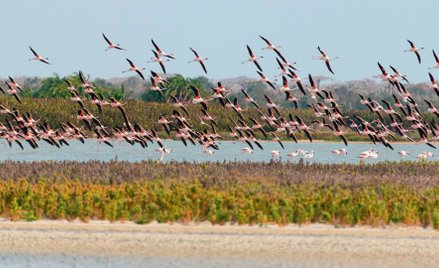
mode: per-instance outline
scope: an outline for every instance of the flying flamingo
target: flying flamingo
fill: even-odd
[[[432,103],[433,102],[427,101],[429,100],[424,99],[424,103],[425,101],[428,106],[429,107],[427,111],[430,113],[434,114],[439,117],[439,113],[437,109]]]
[[[123,48],[118,44],[114,44],[108,39],[104,33],[102,33],[102,35],[105,40],[108,44],[108,47],[104,50],[107,51],[110,49],[125,50],[127,50]]]
[[[163,97],[165,97],[162,91],[162,90],[166,89],[159,86],[161,85],[155,81],[153,77],[150,77],[151,85],[150,89],[154,91],[160,92],[158,93]]]
[[[243,89],[241,89],[241,91],[245,96],[245,102],[252,103],[255,107],[260,109],[259,103],[258,105],[253,98]]]
[[[267,102],[266,104],[267,108],[274,109],[279,116],[280,114],[280,112],[277,106],[272,100],[271,98],[270,98],[266,95],[263,96],[266,98]]]
[[[166,78],[160,76],[160,75],[153,71],[150,71],[151,75],[157,83],[164,85],[165,84],[169,82],[166,79]]]
[[[325,125],[328,127],[332,130],[334,131],[334,135],[341,138],[345,145],[348,146],[348,143],[346,137],[342,134],[344,134],[341,130],[339,125],[338,125],[336,121],[333,121],[334,128],[333,128],[329,125]]]
[[[408,41],[410,45],[410,49],[404,50],[404,52],[411,52],[415,53],[416,56],[419,64],[421,64],[421,57],[419,53],[421,49],[422,50],[425,48],[423,47],[419,47],[421,48],[416,47],[416,46],[413,41],[407,40],[407,43]]]
[[[377,63],[381,71],[381,74],[374,76],[375,78],[379,78],[383,81],[390,81],[390,76],[386,70],[384,68],[378,61]]]
[[[313,57],[314,60],[321,60],[325,61],[325,63],[329,71],[330,71],[333,75],[334,73],[331,68],[330,64],[330,60],[337,59],[339,59],[338,55],[337,57],[330,58],[324,51],[323,52],[319,46],[317,48],[321,55],[322,56]]]
[[[205,61],[209,59],[207,58],[201,58],[199,55],[194,49],[190,48],[191,51],[195,54],[195,58],[191,61],[189,61],[189,63],[194,62],[199,62],[203,69],[206,74],[207,74],[207,71],[205,65],[203,61]]]
[[[189,115],[187,110],[183,103],[175,96],[170,96],[172,103],[173,107],[177,108],[181,108],[186,114],[187,115]]]
[[[155,48],[158,55],[158,57],[166,57],[171,59],[175,59],[175,58],[172,53],[166,53],[160,49],[158,45],[155,43],[153,39],[151,39],[151,41],[154,47]]]
[[[435,61],[435,65],[433,67],[429,67],[429,69],[439,69],[439,59],[437,55],[433,49],[432,51]]]
[[[104,143],[113,148],[115,147],[109,142],[109,138],[102,135],[102,134],[98,129],[94,129],[95,132],[98,139],[98,145],[103,142]]]
[[[130,65],[130,69],[129,69],[125,71],[123,71],[123,73],[130,72],[128,71],[133,71],[137,73],[144,81],[145,79],[141,71],[141,70],[145,70],[145,68],[139,69],[130,59],[126,58],[126,59]]]
[[[431,82],[431,88],[433,88],[433,89],[439,98],[439,87],[435,79],[431,73],[429,73],[429,77]]]
[[[285,57],[283,55],[278,49],[274,49],[274,50],[281,59],[282,61],[282,65],[286,67],[292,68],[292,69],[297,71],[297,70],[293,65],[297,63],[295,62],[291,63],[287,61]]]
[[[168,60],[163,60],[158,52],[157,52],[153,50],[151,51],[153,52],[155,57],[151,58],[151,60],[146,62],[148,62],[148,63],[152,62],[156,62],[159,63],[161,67],[164,74],[166,74],[166,70],[164,65],[164,61],[170,61]]]
[[[290,69],[289,68],[289,72],[288,76],[295,82],[297,86],[304,95],[306,95],[306,93],[302,84],[301,79],[295,72]]]
[[[165,155],[166,154],[168,154],[172,151],[170,150],[172,149],[164,147],[160,147],[155,149],[156,152],[159,153],[159,157],[158,162],[164,161],[163,160],[163,159]]]
[[[261,67],[257,61],[259,59],[263,58],[263,56],[258,57],[257,58],[254,54],[249,46],[250,45],[247,45],[247,49],[250,56],[251,57],[247,60],[242,62],[242,64],[246,63],[247,62],[253,62],[256,66],[260,72],[264,72],[263,71]]]
[[[23,91],[23,88],[10,76],[8,76],[8,77],[10,81],[11,82],[6,84],[9,84],[13,87],[19,89],[21,91]]]
[[[29,47],[31,51],[34,55],[34,58],[28,59],[31,60],[37,60],[42,62],[46,64],[52,64],[48,62],[48,58],[44,58],[39,55],[33,48],[29,46]]]
[[[265,50],[263,49],[276,50],[274,49],[279,48],[282,46],[275,46],[267,39],[260,35],[258,36],[268,45],[265,47],[261,49]]]
[[[287,91],[284,93],[286,94],[286,98],[285,101],[292,102],[293,102],[296,109],[298,109],[298,100],[291,92]]]
[[[390,66],[390,67],[393,71],[396,77],[400,77],[401,78],[408,83],[409,83],[408,79],[407,79],[405,74],[403,74],[400,72],[395,68],[391,65]]]
[[[257,72],[261,78],[259,81],[261,82],[265,82],[266,83],[274,90],[276,90],[275,86],[273,84],[262,72],[258,71]]]
[[[13,86],[12,87],[10,83],[7,83],[8,88],[7,92],[14,96],[15,99],[20,103],[22,103],[21,100],[18,95],[18,91]]]
[[[199,103],[206,107],[205,110],[207,110],[207,103],[205,99],[201,97],[201,95],[199,89],[194,86],[190,85],[190,87],[194,93],[195,97],[195,98],[192,99],[192,103],[196,104]]]
[[[284,76],[282,76],[282,86],[280,88],[281,91],[286,92],[291,91],[291,88],[289,87],[287,78]]]

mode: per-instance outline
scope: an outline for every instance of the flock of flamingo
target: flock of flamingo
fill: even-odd
[[[201,113],[198,117],[204,129],[196,129],[191,126],[188,116],[187,104],[174,95],[165,100],[173,104],[173,114],[160,116],[156,122],[172,137],[178,139],[186,146],[199,144],[203,152],[209,155],[219,148],[218,139],[222,138],[217,132],[218,126],[214,117],[209,114],[209,103],[217,101],[226,109],[232,109],[236,114],[236,121],[232,119],[227,127],[229,138],[244,143],[242,153],[252,153],[256,150],[264,150],[255,132],[278,143],[284,149],[282,140],[291,139],[298,143],[297,136],[298,132],[311,142],[316,128],[328,128],[348,147],[348,141],[344,134],[348,131],[356,131],[359,135],[368,137],[373,144],[380,143],[393,151],[390,140],[399,137],[406,140],[436,148],[430,141],[439,141],[439,126],[433,121],[427,123],[420,110],[421,104],[416,103],[404,84],[409,82],[406,76],[390,65],[391,74],[378,62],[380,73],[375,77],[389,83],[394,89],[394,104],[384,100],[379,101],[359,95],[362,104],[378,117],[370,122],[357,115],[350,118],[344,115],[340,106],[330,90],[322,89],[309,73],[307,77],[307,83],[301,79],[295,66],[296,62],[289,62],[279,48],[265,37],[259,36],[266,45],[261,49],[272,51],[280,71],[282,83],[279,87],[264,74],[260,60],[264,56],[257,56],[247,44],[248,59],[243,64],[249,62],[254,64],[261,81],[274,91],[283,92],[286,100],[293,103],[297,110],[299,98],[309,97],[308,107],[313,110],[316,119],[311,122],[306,122],[300,117],[291,113],[284,115],[269,95],[265,93],[265,109],[251,97],[249,93],[242,89],[247,105],[256,107],[260,118],[245,118],[241,107],[236,98],[232,101],[228,98],[229,91],[219,82],[212,95],[204,98],[197,87],[191,86],[193,93],[192,103],[199,105]],[[86,79],[82,72],[78,73],[87,98],[83,99],[77,89],[70,81],[66,80],[66,89],[72,94],[71,101],[79,106],[77,117],[84,125],[78,126],[70,122],[61,122],[57,128],[53,129],[43,119],[35,120],[29,112],[22,114],[17,109],[0,106],[0,112],[6,115],[5,124],[0,123],[1,137],[7,140],[10,146],[15,142],[24,150],[22,141],[26,141],[33,149],[38,148],[38,141],[42,140],[56,147],[69,146],[69,140],[78,140],[83,143],[87,137],[84,133],[84,128],[94,131],[98,142],[113,147],[113,142],[117,140],[126,142],[132,145],[138,144],[145,148],[150,143],[158,144],[156,151],[160,153],[161,158],[172,150],[164,146],[163,142],[159,135],[160,129],[146,129],[137,123],[132,123],[125,111],[124,104],[111,97],[107,100],[100,94],[94,91],[94,85]],[[163,92],[168,84],[165,64],[177,59],[173,54],[164,52],[155,41],[151,39],[153,57],[148,61],[160,64],[161,72],[150,71],[151,90],[165,98]],[[96,105],[100,112],[106,106],[119,109],[124,119],[124,125],[112,128],[102,125],[97,115],[93,115],[85,106],[85,99],[92,105]],[[9,81],[4,81],[7,91],[0,87],[3,93],[8,93],[21,103],[18,93],[24,89],[9,75]],[[330,73],[334,74],[331,62],[340,57],[331,57],[318,46],[319,55],[311,59],[323,61]],[[206,58],[193,48],[189,48],[195,57],[189,63],[195,62],[200,64],[201,69],[207,74]],[[126,57],[129,67],[125,72],[134,72],[145,81],[144,68],[140,68],[131,60]],[[425,48],[416,46],[414,42],[407,40],[410,47],[406,51],[416,54],[418,63],[421,63],[421,51]],[[301,155],[306,159],[313,157],[314,151],[307,152],[299,149],[286,155],[292,158]],[[118,44],[111,41],[106,35],[102,34],[107,46],[106,50],[126,50]],[[357,155],[362,159],[379,157],[376,149],[370,149]],[[41,56],[33,48],[29,47],[34,57],[30,59],[50,64],[49,59]],[[426,111],[439,117],[439,113],[430,100],[423,100],[428,107]],[[431,89],[439,96],[439,86],[430,72]],[[344,148],[331,151],[337,155],[345,155],[349,152]],[[436,63],[431,69],[439,69],[439,59],[433,49],[434,59]],[[417,157],[423,159],[434,154],[426,151]],[[272,157],[279,157],[280,150],[271,151]],[[417,132],[420,138],[415,141],[411,132]],[[399,156],[407,156],[411,152],[399,151]]]

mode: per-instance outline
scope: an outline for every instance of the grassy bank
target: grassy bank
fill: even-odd
[[[15,220],[59,219],[79,220],[102,219],[111,221],[130,220],[139,223],[146,223],[152,221],[169,222],[209,221],[215,224],[223,224],[229,222],[243,224],[256,224],[275,223],[281,225],[287,224],[328,223],[338,225],[368,225],[379,226],[391,223],[439,227],[439,178],[436,174],[439,168],[438,163],[386,163],[367,165],[284,164],[280,163],[264,164],[239,163],[205,164],[175,163],[163,164],[147,162],[139,163],[114,162],[110,163],[90,162],[83,164],[75,162],[54,163],[50,162],[28,163],[7,162],[0,165],[0,211],[4,217]]]

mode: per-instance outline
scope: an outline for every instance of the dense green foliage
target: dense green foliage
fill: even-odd
[[[138,163],[112,162],[108,163],[94,162],[85,163],[71,162],[55,163],[51,162],[29,163],[6,162],[2,164],[0,186],[0,213],[13,220],[60,219],[75,220],[105,219],[110,221],[131,220],[141,224],[155,220],[159,222],[173,222],[208,221],[214,224],[234,223],[243,224],[262,224],[273,223],[281,225],[287,224],[328,223],[336,225],[364,225],[381,226],[390,223],[439,227],[439,182],[437,175],[438,163],[384,163],[373,165],[345,165],[300,164],[222,163],[202,164],[174,163],[164,164],[148,162]]]
[[[67,77],[61,78],[56,75],[54,76],[43,79],[40,83],[40,87],[33,91],[30,95],[34,98],[67,98],[71,97],[66,85],[65,79],[69,80],[78,90],[81,95],[83,92],[83,88],[79,87],[81,83],[78,75],[72,75]],[[114,96],[117,99],[122,100],[126,98],[125,90],[122,84],[118,89],[112,85],[101,79],[96,79],[93,84],[95,85],[94,91],[101,94],[106,97]],[[25,88],[25,96],[30,96],[26,93],[30,90]]]

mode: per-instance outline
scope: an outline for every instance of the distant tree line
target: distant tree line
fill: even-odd
[[[214,92],[210,89],[216,87],[218,81],[214,81],[202,76],[194,78],[188,78],[177,74],[167,78],[166,90],[163,91],[165,99],[156,92],[149,90],[151,83],[134,77],[125,78],[103,79],[98,78],[92,81],[96,91],[106,97],[112,96],[119,100],[138,99],[148,102],[164,102],[171,96],[176,96],[185,102],[194,97],[190,85],[199,88],[202,95],[207,96]],[[359,94],[369,97],[378,101],[385,100],[393,103],[392,94],[398,95],[397,89],[388,84],[369,79],[364,79],[339,83],[328,83],[320,85],[322,89],[331,91],[335,97],[339,99],[338,103],[342,105],[345,110],[363,110],[368,108],[361,104]],[[81,93],[80,80],[78,74],[73,74],[63,78],[56,74],[47,78],[27,77],[19,79],[25,90],[19,94],[24,97],[43,98],[67,98],[71,97],[65,80],[69,80]],[[294,108],[293,104],[286,101],[284,92],[275,91],[257,80],[248,78],[240,79],[225,79],[221,82],[228,89],[232,91],[226,96],[232,101],[237,98],[241,105],[246,106],[243,102],[244,97],[240,89],[246,90],[260,105],[266,103],[264,95],[268,95],[276,102],[285,108]],[[406,84],[407,89],[418,103],[424,103],[423,99],[431,100],[434,105],[439,105],[439,99],[426,83]],[[299,108],[306,108],[310,100],[310,95],[304,96],[298,90],[292,92],[299,100]]]

